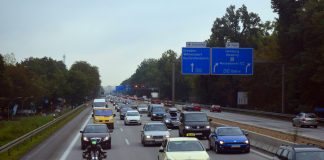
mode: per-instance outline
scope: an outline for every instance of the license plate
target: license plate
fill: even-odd
[[[238,145],[233,145],[230,147],[235,148],[240,148],[242,146]]]
[[[189,133],[185,134],[188,136],[195,136],[195,133]]]
[[[158,142],[162,142],[164,140],[162,139],[157,139],[154,141]]]

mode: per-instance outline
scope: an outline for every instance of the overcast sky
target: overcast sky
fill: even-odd
[[[151,58],[159,58],[163,52],[171,49],[180,54],[181,49],[187,41],[203,41],[209,38],[214,20],[218,17],[222,17],[225,13],[226,8],[230,5],[234,5],[238,8],[245,4],[250,12],[254,12],[260,15],[262,21],[273,20],[278,15],[272,12],[270,0],[166,0],[0,0],[0,54],[14,53],[18,62],[29,57],[42,57],[46,56],[58,60],[62,60],[65,53],[66,57],[66,64],[68,68],[76,61],[86,61],[93,65],[97,66],[101,75],[102,85],[118,85],[133,74],[138,66],[144,59]]]

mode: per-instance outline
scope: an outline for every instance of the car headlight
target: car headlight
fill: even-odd
[[[89,141],[87,137],[83,137],[84,142],[85,141]]]
[[[206,126],[207,129],[210,129],[210,126]]]
[[[152,137],[150,135],[146,135],[146,138],[149,139]]]
[[[164,136],[167,138],[168,138],[171,136],[169,135]]]
[[[168,123],[171,121],[168,119],[166,119],[165,122]]]
[[[151,115],[156,116],[156,114],[153,114]]]
[[[246,142],[244,143],[249,144],[249,141],[247,140],[244,141]]]
[[[110,140],[109,139],[109,137],[107,135],[104,139],[104,141]]]
[[[222,146],[224,143],[224,141],[219,141],[219,142]]]
[[[190,126],[185,126],[185,129],[190,129]]]
[[[93,118],[96,120],[94,121],[99,121],[99,119],[97,118]]]

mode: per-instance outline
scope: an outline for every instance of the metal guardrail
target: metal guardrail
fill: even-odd
[[[0,153],[2,153],[11,149],[17,145],[18,145],[26,140],[31,138],[39,133],[43,131],[57,122],[70,115],[82,107],[86,106],[83,104],[64,114],[47,123],[40,127],[34,130],[29,132],[22,136],[0,147]]]

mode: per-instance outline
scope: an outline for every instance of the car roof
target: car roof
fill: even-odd
[[[139,112],[136,110],[129,110],[126,112]]]
[[[169,111],[178,111],[177,108],[169,108]]]
[[[148,122],[150,123],[146,123],[145,125],[149,125],[160,124],[165,124],[161,122]]]
[[[168,138],[168,141],[199,141],[197,138],[193,137],[171,137],[173,138]]]

